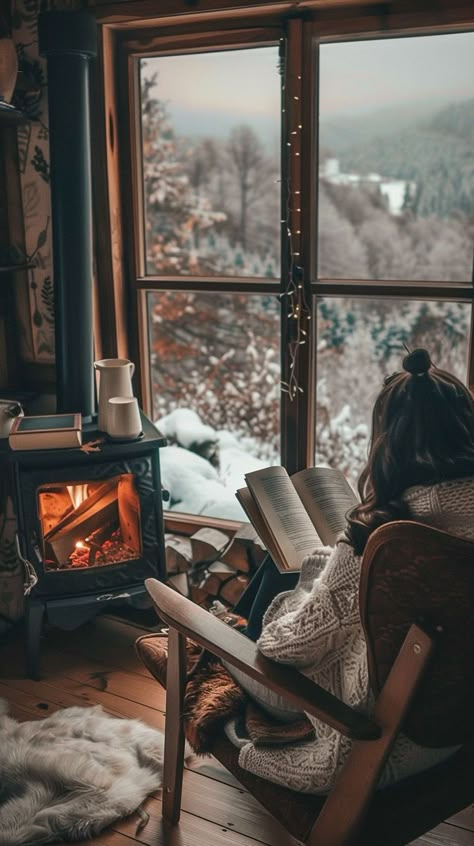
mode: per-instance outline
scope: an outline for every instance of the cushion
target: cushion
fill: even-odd
[[[394,521],[379,528],[370,537],[363,557],[360,592],[360,610],[367,643],[370,681],[373,691],[378,694],[386,679],[410,626],[415,622],[435,637],[436,646],[432,664],[425,673],[403,729],[413,741],[425,746],[440,747],[460,744],[472,737],[472,715],[474,704],[474,559],[474,543],[431,527],[409,521]]]

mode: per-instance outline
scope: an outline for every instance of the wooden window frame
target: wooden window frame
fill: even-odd
[[[98,281],[100,292],[100,323],[103,355],[129,355],[137,362],[142,404],[147,412],[151,407],[148,372],[147,291],[174,290],[262,293],[282,293],[284,278],[279,282],[253,278],[224,277],[216,278],[145,276],[142,244],[140,182],[137,178],[137,152],[131,139],[138,137],[134,106],[137,80],[131,69],[138,53],[151,55],[161,52],[188,52],[273,43],[284,33],[288,41],[286,96],[300,98],[303,130],[299,160],[282,158],[282,183],[288,176],[301,192],[301,240],[298,246],[308,300],[314,308],[318,297],[333,297],[440,300],[471,303],[468,383],[474,389],[474,281],[461,283],[385,280],[326,279],[317,277],[317,187],[317,78],[319,45],[327,42],[451,33],[474,29],[474,9],[466,0],[439,0],[436,10],[419,0],[374,3],[355,0],[314,0],[300,3],[296,13],[292,3],[241,3],[241,9],[226,9],[225,0],[203,0],[201,13],[171,14],[179,4],[162,2],[162,15],[158,20],[151,1],[133,3],[134,16],[123,14],[124,5],[113,3],[96,10],[102,33],[95,97],[95,129],[100,151],[96,159],[96,232]],[[292,402],[286,393],[281,396],[281,426],[282,462],[291,473],[313,463],[316,397],[316,320],[310,341],[300,351],[295,378],[303,390]],[[287,341],[289,331],[287,309],[282,306],[282,379],[286,380],[289,369]],[[126,223],[123,209],[133,209],[133,227]],[[282,270],[289,256],[282,248]],[[185,523],[194,520],[186,514]]]

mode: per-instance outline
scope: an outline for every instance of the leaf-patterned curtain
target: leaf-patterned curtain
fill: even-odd
[[[76,0],[13,0],[9,12],[12,36],[18,56],[18,77],[12,101],[15,106],[24,112],[28,120],[17,128],[18,159],[20,174],[20,196],[8,198],[23,215],[17,215],[16,228],[10,248],[11,262],[33,265],[25,274],[16,274],[17,311],[19,323],[18,330],[21,346],[21,356],[24,361],[49,364],[54,362],[54,289],[52,261],[51,207],[46,62],[38,53],[38,12],[48,9],[67,8],[80,8],[85,4]],[[16,522],[10,493],[4,480],[0,494],[0,631],[23,615],[23,567],[16,554]]]

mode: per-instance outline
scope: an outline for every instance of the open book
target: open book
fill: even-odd
[[[324,545],[334,546],[338,536],[346,527],[346,513],[359,501],[340,470],[321,467],[311,468],[297,472],[290,477],[285,468],[278,465],[266,468],[245,475],[247,486],[238,490],[236,496],[264,545],[280,571],[299,570],[304,557]]]

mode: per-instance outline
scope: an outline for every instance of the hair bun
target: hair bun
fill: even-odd
[[[403,361],[403,369],[413,375],[422,375],[426,374],[432,365],[430,357],[428,353],[425,349],[419,348],[408,354]]]

